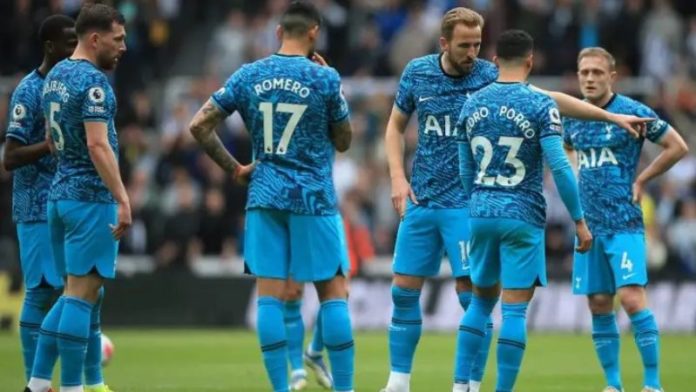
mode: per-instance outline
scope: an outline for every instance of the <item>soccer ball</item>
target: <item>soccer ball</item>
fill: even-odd
[[[114,353],[114,347],[113,343],[110,338],[103,334],[101,336],[102,362],[102,366],[106,366],[111,360]]]

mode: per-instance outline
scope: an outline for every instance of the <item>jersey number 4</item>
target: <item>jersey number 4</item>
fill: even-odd
[[[65,141],[60,126],[56,120],[55,115],[59,112],[61,108],[59,103],[54,102],[50,102],[49,124],[51,132],[51,134],[56,150],[61,151],[63,150]]]
[[[493,157],[493,146],[490,140],[483,136],[476,136],[471,141],[471,145],[474,155],[479,147],[483,150],[483,155],[480,162],[480,169],[474,183],[488,186],[497,185],[508,187],[512,187],[517,185],[522,182],[526,173],[526,169],[523,162],[516,157],[524,139],[520,137],[500,137],[498,141],[498,146],[504,146],[509,148],[504,164],[511,166],[514,170],[513,176],[503,176],[499,174],[496,176],[487,176],[486,172],[490,164]]]
[[[277,103],[275,109],[275,113],[289,113],[290,117],[284,129],[277,147],[274,154],[281,155],[286,154],[290,140],[301,118],[308,105],[291,104],[287,103]],[[273,154],[273,130],[274,112],[273,103],[267,102],[261,102],[258,109],[263,113],[264,141],[264,152],[268,154]]]

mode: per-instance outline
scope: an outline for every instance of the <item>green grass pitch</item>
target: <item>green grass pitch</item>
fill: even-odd
[[[110,330],[106,332],[113,341],[116,348],[112,363],[104,370],[107,382],[116,392],[167,391],[173,392],[236,391],[271,391],[263,369],[256,338],[253,332],[234,330]],[[586,392],[601,391],[604,385],[599,366],[595,357],[590,338],[586,335],[547,335],[533,334],[529,339],[525,357],[516,392],[545,391]],[[425,334],[421,339],[415,362],[411,390],[415,392],[451,391],[451,378],[455,338],[453,334]],[[696,391],[696,337],[685,335],[662,336],[662,376],[666,392],[683,392]],[[356,334],[356,392],[377,392],[385,384],[388,374],[388,353],[386,332]],[[18,339],[16,335],[0,334],[0,392],[21,392],[24,383]],[[640,392],[642,375],[639,357],[631,336],[625,334],[622,343],[622,372],[627,392]],[[493,391],[495,368],[495,348],[493,347],[482,391]],[[321,391],[311,379],[309,391]]]

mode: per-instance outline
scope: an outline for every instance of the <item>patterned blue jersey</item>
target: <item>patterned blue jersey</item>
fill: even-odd
[[[496,83],[471,96],[464,106],[457,122],[457,128],[466,132],[459,132],[459,140],[466,140],[470,145],[475,164],[475,174],[470,203],[471,217],[518,219],[537,226],[544,226],[546,205],[543,193],[543,160],[541,140],[547,137],[561,137],[562,128],[560,114],[555,102],[548,96],[535,90],[526,83]]]
[[[114,121],[116,110],[116,99],[105,74],[89,61],[66,59],[57,64],[47,75],[43,90],[43,112],[49,124],[58,159],[57,169],[53,180],[49,200],[72,200],[88,202],[115,203],[112,195],[98,174],[88,153],[85,122],[105,122],[108,128],[108,140],[114,153],[118,158],[118,144]]]
[[[498,78],[498,70],[494,64],[485,60],[477,59],[470,74],[460,77],[455,77],[445,74],[440,62],[440,55],[435,54],[413,59],[403,71],[395,100],[396,107],[408,116],[417,110],[418,122],[418,142],[412,167],[411,185],[420,206],[432,208],[466,208],[467,202],[458,175],[458,149],[456,138],[455,122],[463,105],[471,94],[487,86]]]
[[[18,223],[39,222],[47,220],[46,211],[47,200],[51,182],[55,169],[55,158],[49,155],[33,163],[20,167],[14,171],[13,200],[13,220]],[[41,95],[45,78],[36,70],[24,77],[12,94],[10,120],[6,136],[14,139],[25,145],[31,145],[45,141],[45,125],[41,102]]]
[[[247,208],[269,208],[307,215],[328,215],[337,213],[337,203],[332,173],[335,150],[330,138],[330,124],[347,120],[349,113],[347,103],[341,92],[340,76],[333,68],[318,65],[304,57],[275,54],[250,64],[245,65],[232,75],[223,87],[210,98],[221,110],[229,114],[238,111],[250,133],[256,164],[249,186]]]
[[[618,233],[643,233],[643,221],[640,206],[632,202],[632,185],[635,179],[644,138],[635,139],[624,130],[611,123],[592,121],[581,121],[565,117],[564,122],[565,131],[564,143],[577,151],[579,171],[579,181],[581,201],[589,228],[596,235],[606,235]],[[609,112],[647,117],[658,118],[654,111],[643,104],[621,95],[615,94],[604,108]],[[669,128],[669,124],[659,119],[647,125],[647,139],[657,143]]]

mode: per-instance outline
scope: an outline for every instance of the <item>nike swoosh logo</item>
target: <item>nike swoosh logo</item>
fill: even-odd
[[[636,274],[634,273],[630,273],[632,274],[622,275],[623,280],[625,280],[630,278]]]
[[[436,97],[432,96],[430,97],[419,97],[418,103],[419,102],[423,102],[434,98]]]
[[[462,270],[469,270],[470,268],[470,266],[466,265],[468,266],[462,266]]]

